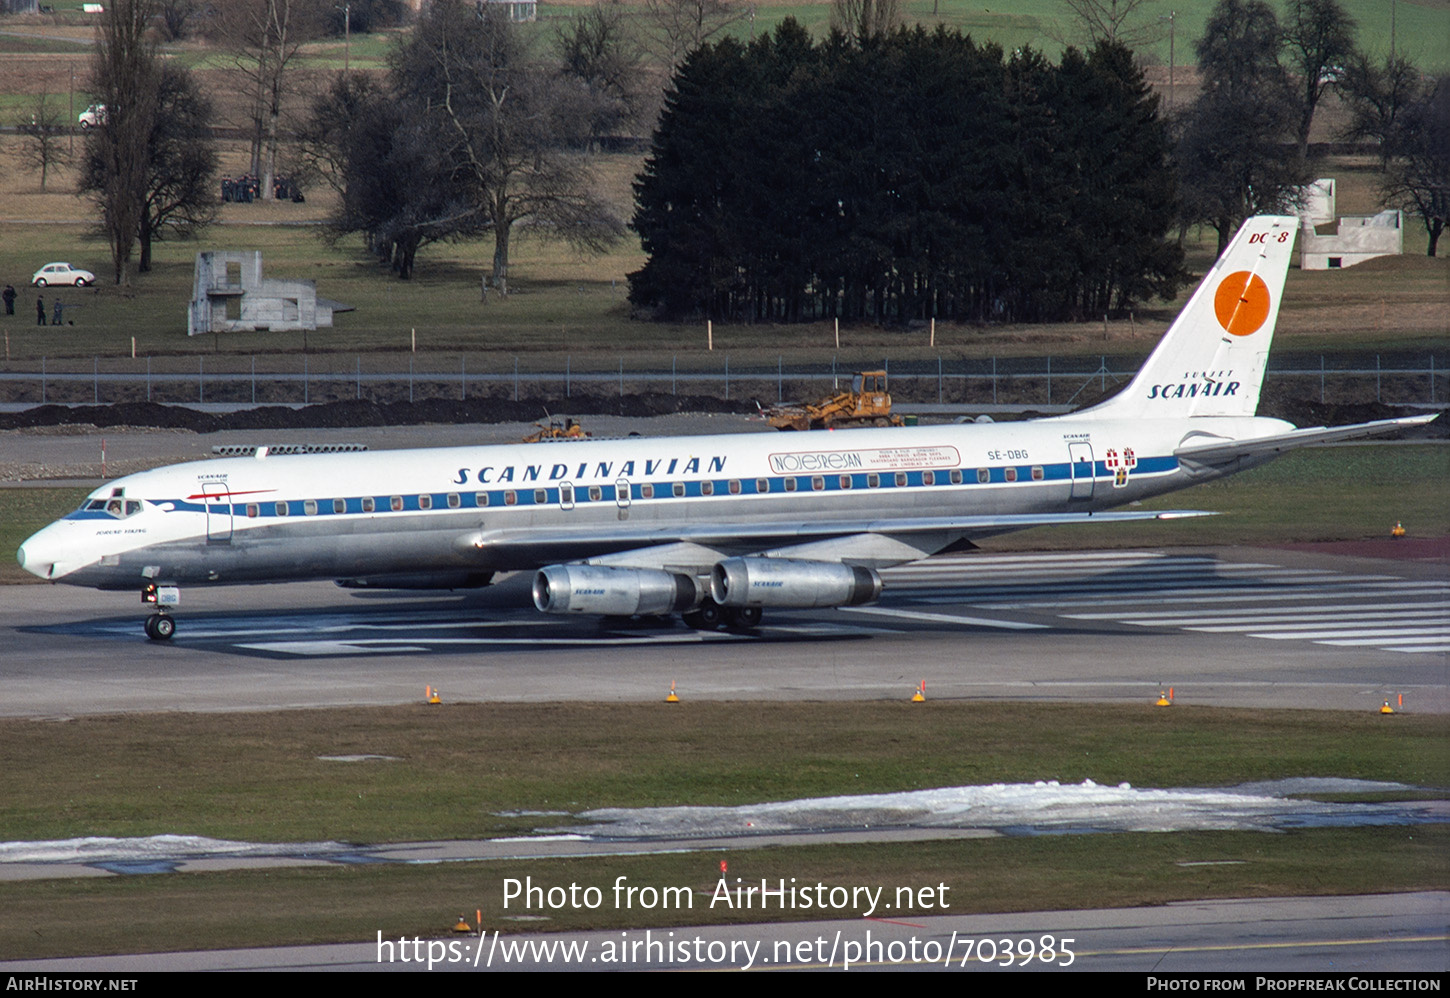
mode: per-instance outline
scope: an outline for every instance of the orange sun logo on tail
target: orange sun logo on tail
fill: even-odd
[[[1247,271],[1239,271],[1226,276],[1218,286],[1214,301],[1215,313],[1220,324],[1226,331],[1235,336],[1248,336],[1257,331],[1267,319],[1270,306],[1270,294],[1265,282],[1257,276]]]

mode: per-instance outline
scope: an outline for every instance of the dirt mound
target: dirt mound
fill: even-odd
[[[191,430],[200,434],[226,430],[329,428],[433,424],[466,424],[538,421],[548,412],[566,412],[572,415],[611,415],[643,417],[689,412],[751,413],[757,410],[753,402],[700,396],[651,393],[639,395],[573,396],[566,398],[538,398],[516,401],[483,397],[466,401],[428,400],[388,403],[353,400],[299,407],[263,406],[219,415],[179,406],[137,402],[90,406],[43,405],[17,413],[0,414],[0,429],[17,429],[87,423],[99,427],[128,426]]]

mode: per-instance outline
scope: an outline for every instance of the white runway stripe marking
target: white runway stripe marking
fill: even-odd
[[[902,610],[879,607],[840,607],[843,612],[872,614],[914,620],[969,626],[976,626],[1018,630],[1045,629],[1049,626],[1041,624],[916,611]]]
[[[1405,580],[1389,574],[1349,574],[1326,569],[1298,569],[1262,562],[1222,562],[1211,556],[1119,552],[1104,554],[993,556],[989,559],[961,556],[882,572],[891,590],[908,596],[913,603],[1056,614],[1067,620],[1179,629],[1199,633],[1238,634],[1262,640],[1299,640],[1344,647],[1370,647],[1407,653],[1443,653],[1450,644],[1450,587],[1443,583]],[[930,586],[930,595],[916,593]]]
[[[1271,614],[1232,616],[1143,616],[1139,619],[1129,619],[1129,615],[1116,616],[1107,614],[1078,614],[1066,615],[1071,619],[1115,619],[1122,623],[1141,626],[1174,627],[1211,630],[1215,629],[1239,630],[1271,624],[1322,626],[1329,623],[1354,622],[1360,625],[1384,621],[1437,623],[1443,616],[1443,611],[1436,609],[1424,611],[1393,611],[1374,609],[1351,613],[1308,610],[1302,613],[1286,614],[1280,609]]]

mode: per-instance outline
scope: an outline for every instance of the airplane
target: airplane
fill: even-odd
[[[245,455],[175,465],[120,478],[92,492],[78,509],[27,539],[17,553],[21,566],[44,580],[109,590],[137,589],[155,609],[144,625],[153,641],[172,638],[181,586],[333,579],[345,586],[452,589],[487,585],[497,573],[533,572],[533,602],[543,613],[681,617],[691,628],[749,630],[760,623],[764,609],[850,606],[875,601],[882,593],[881,569],[968,547],[972,540],[1038,525],[1161,519],[1207,513],[1112,509],[1251,468],[1299,446],[1368,436],[1428,422],[1433,415],[1306,429],[1255,414],[1298,223],[1293,216],[1260,216],[1247,220],[1128,386],[1114,397],[1081,411],[1027,422],[524,444],[351,453],[287,453],[295,448],[251,447]]]

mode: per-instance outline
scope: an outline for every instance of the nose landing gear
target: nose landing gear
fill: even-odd
[[[154,641],[165,641],[170,639],[175,632],[176,624],[175,619],[167,614],[158,612],[147,617],[144,624],[144,628],[148,638]]]
[[[154,641],[166,641],[171,639],[176,629],[176,621],[167,611],[180,604],[179,588],[174,586],[159,586],[153,583],[149,583],[142,588],[141,597],[142,603],[156,606],[156,612],[147,617],[144,624],[144,629],[148,638]]]

